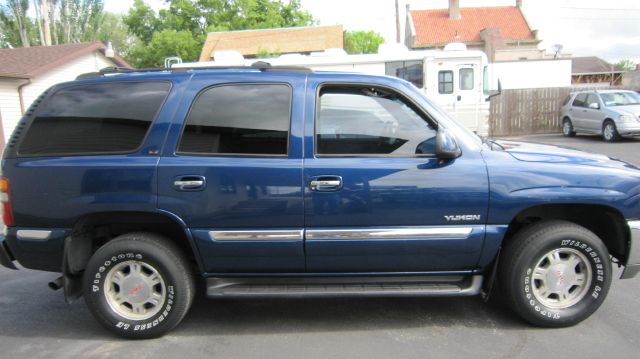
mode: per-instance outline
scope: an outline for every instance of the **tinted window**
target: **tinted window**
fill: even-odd
[[[461,68],[459,71],[459,86],[461,90],[472,90],[474,87],[474,69],[472,68]]]
[[[419,60],[414,61],[399,61],[389,62],[385,63],[385,74],[391,76],[395,76],[413,83],[416,87],[421,88],[423,87],[423,62]]]
[[[439,71],[438,74],[438,90],[440,94],[449,94],[453,93],[453,72],[451,71]]]
[[[252,84],[250,85],[231,85],[214,87],[206,90],[197,97],[188,116],[178,150],[179,153],[211,154],[250,154],[287,155],[288,134],[290,119],[290,108],[291,90],[289,86],[277,84],[260,85]]]
[[[436,130],[417,112],[400,97],[384,90],[367,88],[353,89],[327,89],[322,92],[319,101],[319,109],[316,128],[317,154],[324,155],[381,155],[412,156],[423,154],[433,154],[435,150],[435,142]]]
[[[24,139],[20,145],[18,153],[22,155],[59,155],[101,153],[122,153],[134,151],[141,145],[152,122],[170,88],[170,84],[163,82],[114,82],[67,87],[58,90],[39,107]]]
[[[587,107],[586,101],[587,99],[587,94],[585,93],[581,93],[577,95],[573,102],[573,106],[583,107]]]

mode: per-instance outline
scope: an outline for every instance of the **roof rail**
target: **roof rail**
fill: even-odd
[[[91,72],[82,74],[77,76],[75,80],[79,80],[102,77],[105,75],[116,74],[147,72],[172,72],[177,73],[191,70],[222,69],[256,69],[262,71],[290,71],[313,72],[310,68],[295,66],[272,66],[270,63],[262,61],[256,61],[250,66],[192,66],[164,68],[137,68],[115,67],[107,67],[102,69],[98,72]]]

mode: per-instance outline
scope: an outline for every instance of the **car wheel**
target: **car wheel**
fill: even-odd
[[[606,247],[596,235],[582,226],[567,221],[544,221],[532,225],[519,232],[505,246],[499,269],[500,280],[510,307],[525,320],[535,325],[546,327],[564,327],[574,325],[589,317],[602,304],[609,290],[612,273],[610,257]]]
[[[608,142],[614,142],[619,140],[620,136],[617,130],[615,123],[609,120],[604,123],[603,128],[603,139]]]
[[[122,337],[139,339],[157,337],[166,333],[179,324],[186,314],[193,300],[195,288],[194,279],[189,268],[189,263],[179,248],[165,237],[149,233],[131,233],[117,237],[97,250],[90,260],[85,270],[83,287],[85,300],[94,317],[108,329]]]
[[[575,133],[572,123],[570,119],[567,118],[563,120],[563,123],[562,132],[565,137],[573,137],[576,135],[576,131]]]

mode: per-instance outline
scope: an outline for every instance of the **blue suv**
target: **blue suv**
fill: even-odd
[[[527,321],[537,326],[560,327],[576,324],[591,315],[604,301],[612,279],[612,261],[625,267],[622,278],[633,278],[640,269],[640,169],[604,156],[548,146],[483,140],[456,123],[411,84],[397,78],[270,67],[263,64],[257,67],[147,70],[107,69],[49,89],[28,110],[11,137],[3,156],[1,187],[6,230],[0,242],[0,260],[4,266],[15,269],[14,260],[27,268],[62,273],[59,279],[49,284],[53,289],[63,288],[68,302],[82,296],[98,321],[119,335],[134,338],[160,337],[182,321],[192,303],[197,281],[204,284],[209,298],[368,296],[489,296],[496,281],[512,309]]]

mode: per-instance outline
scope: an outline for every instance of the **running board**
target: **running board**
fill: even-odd
[[[404,297],[431,296],[435,297],[458,296],[472,296],[480,293],[483,280],[483,276],[479,275],[472,276],[420,277],[354,277],[342,278],[338,277],[306,278],[206,278],[207,294],[208,298],[250,298],[317,297],[357,297],[361,296],[384,297]]]

